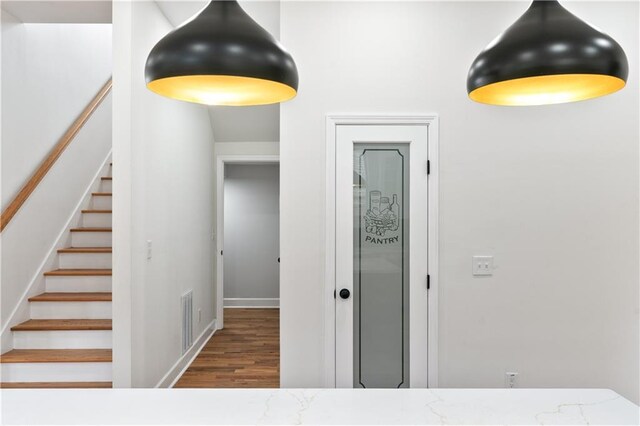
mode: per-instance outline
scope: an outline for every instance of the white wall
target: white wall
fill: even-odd
[[[279,256],[279,166],[274,164],[228,164],[225,168],[224,195],[224,291],[225,305],[236,305],[249,306],[253,303],[265,306],[275,303],[279,296],[279,264],[277,260]],[[246,299],[273,299],[269,301],[254,301]],[[243,300],[226,301],[231,298]]]
[[[152,46],[172,28],[155,3],[146,2],[114,3],[114,25],[123,30],[115,37],[114,102],[114,191],[123,190],[121,198],[114,200],[114,317],[121,316],[114,324],[115,343],[114,362],[114,386],[153,387],[179,362],[181,355],[180,314],[180,296],[191,288],[194,293],[194,339],[204,332],[214,319],[214,258],[212,234],[214,223],[214,145],[208,113],[205,107],[164,98],[147,90],[144,81],[144,64]],[[153,256],[147,260],[146,240],[152,240]],[[118,183],[119,170],[123,170],[122,181]],[[203,313],[199,322],[198,309]]]
[[[323,320],[325,137],[325,116],[329,113],[438,113],[440,117],[440,282],[434,290],[439,292],[439,385],[443,387],[503,387],[505,371],[519,371],[518,387],[609,387],[638,403],[639,294],[638,127],[638,3],[570,2],[566,7],[614,36],[625,47],[631,68],[628,86],[620,93],[587,102],[543,107],[505,108],[476,104],[466,98],[467,68],[478,53],[526,9],[523,2],[283,2],[281,8],[281,41],[295,57],[301,78],[298,98],[281,106],[281,382],[283,387],[315,387],[323,385]],[[471,255],[494,254],[496,269],[492,278],[474,279],[471,274]]]
[[[257,140],[275,142],[279,142],[279,104],[244,107],[240,109],[221,106],[210,106],[209,109],[213,127],[215,140],[222,143],[245,142],[251,142]]]
[[[29,1],[17,0],[2,0],[2,7],[3,11],[7,11],[21,21],[27,23],[106,23],[111,24],[112,20],[112,7],[111,0],[33,0]]]
[[[2,208],[6,207],[71,124],[109,78],[111,74],[111,24],[23,24],[4,10],[2,14],[2,100],[3,106],[2,149],[2,173],[1,196]]]
[[[224,142],[215,144],[215,156],[224,155],[279,155],[279,142]]]
[[[223,155],[279,155],[279,142],[216,142],[214,147],[215,157]],[[215,171],[214,178],[218,174]]]

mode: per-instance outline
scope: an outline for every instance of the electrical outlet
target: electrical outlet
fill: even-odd
[[[472,256],[472,274],[475,276],[491,276],[493,272],[493,256]]]
[[[147,259],[151,259],[152,257],[152,242],[151,240],[147,240],[146,244],[147,248]]]
[[[518,374],[518,372],[505,372],[505,387],[508,388],[512,388],[516,387],[516,381]]]

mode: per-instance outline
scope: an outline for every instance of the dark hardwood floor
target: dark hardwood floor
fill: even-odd
[[[210,339],[191,365],[176,384],[175,388],[279,388],[279,309],[246,309],[234,308],[224,310],[224,318],[225,328],[216,332]]]

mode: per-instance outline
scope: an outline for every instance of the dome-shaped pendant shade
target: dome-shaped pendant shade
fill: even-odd
[[[146,62],[145,75],[147,87],[158,94],[180,100],[210,105],[231,105],[235,106],[260,105],[283,102],[296,96],[298,85],[298,75],[296,65],[290,54],[286,52],[279,42],[249,16],[236,1],[213,0],[196,16],[168,34],[157,43],[151,51]]]
[[[538,105],[562,103],[589,99],[609,94],[621,89],[625,86],[628,74],[628,61],[622,48],[614,39],[592,27],[569,12],[555,0],[535,0],[530,7],[514,24],[498,37],[475,59],[468,74],[467,89],[471,99],[478,102],[497,105]]]

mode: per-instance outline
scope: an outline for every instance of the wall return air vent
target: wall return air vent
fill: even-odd
[[[182,321],[181,325],[182,337],[182,354],[184,354],[190,349],[193,344],[193,291],[191,290],[181,296],[181,315]]]

